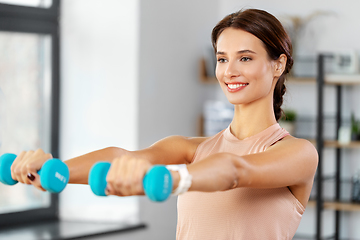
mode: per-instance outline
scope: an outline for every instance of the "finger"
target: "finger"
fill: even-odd
[[[37,172],[40,170],[44,163],[50,159],[52,159],[52,155],[50,154],[46,154],[43,150],[39,149],[30,157],[26,163],[27,178],[27,182],[30,183],[39,188],[42,188],[40,182],[40,177]]]
[[[139,160],[134,158],[130,158],[132,159],[128,159],[127,163],[123,170],[124,178],[122,185],[123,185],[123,190],[122,194],[126,196],[136,195],[137,193],[136,189],[137,179],[138,164]]]
[[[116,175],[114,181],[114,186],[115,194],[119,196],[128,196],[129,194],[129,186],[130,182],[129,182],[127,174],[129,170],[132,159],[132,158],[128,156],[124,156],[119,159],[117,168],[116,169]]]
[[[20,161],[18,161],[15,171],[17,178],[18,176],[18,181],[22,183],[29,184],[29,183],[27,175],[28,174],[27,170],[26,165],[29,159],[34,153],[34,151],[27,151],[23,157]]]
[[[110,168],[107,174],[106,179],[107,184],[106,191],[105,193],[108,195],[115,195],[115,189],[114,184],[116,177],[116,169],[117,169],[119,164],[120,158],[117,158],[113,160]]]
[[[38,190],[45,192],[46,190],[39,184],[40,185],[36,184],[37,185],[33,184],[35,188],[36,187]]]
[[[11,169],[11,176],[14,180],[19,181],[19,178],[18,173],[20,173],[20,169],[18,169],[19,163],[20,162],[21,162],[26,153],[25,151],[22,151],[15,159],[12,165],[11,166],[10,171]]]
[[[134,190],[137,194],[135,195],[144,195],[143,183],[143,179],[146,173],[151,166],[151,165],[148,161],[144,160],[141,160],[137,162],[138,168],[137,166],[136,178],[136,182],[134,185]]]

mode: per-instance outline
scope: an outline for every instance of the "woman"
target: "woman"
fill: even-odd
[[[216,76],[227,98],[235,107],[234,117],[229,127],[212,137],[206,138],[192,138],[173,136],[163,139],[146,149],[134,151],[111,147],[97,151],[66,161],[70,171],[70,183],[81,183],[86,184],[89,170],[98,159],[113,161],[107,177],[108,184],[106,192],[110,195],[127,196],[144,194],[142,187],[142,179],[148,169],[154,164],[183,164],[179,171],[175,170],[171,172],[174,179],[174,191],[180,194],[178,201],[178,216],[177,239],[290,239],[294,236],[309,198],[317,165],[318,158],[316,150],[310,142],[290,136],[277,122],[281,116],[281,107],[285,91],[284,80],[293,63],[291,55],[291,43],[280,22],[273,15],[261,10],[249,9],[228,15],[214,27],[212,34],[212,42],[217,57]],[[41,189],[37,172],[45,161],[52,157],[41,150],[20,153],[12,167],[12,175],[14,179],[27,184],[32,184]]]

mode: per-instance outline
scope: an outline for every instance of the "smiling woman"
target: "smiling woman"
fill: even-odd
[[[216,76],[223,91],[230,103],[234,104],[234,117],[229,127],[198,145],[189,170],[193,175],[194,180],[189,192],[180,196],[178,202],[178,239],[292,239],[300,222],[309,197],[317,164],[317,153],[313,146],[307,141],[290,136],[288,132],[280,127],[277,122],[282,114],[281,106],[286,88],[284,82],[293,62],[291,55],[291,42],[280,22],[267,12],[255,9],[249,9],[228,15],[214,27],[212,34],[212,41],[217,59]],[[214,188],[209,187],[211,181]],[[205,194],[201,190],[210,192]]]

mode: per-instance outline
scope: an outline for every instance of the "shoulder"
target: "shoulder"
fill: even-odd
[[[314,145],[308,140],[294,137],[290,135],[283,138],[283,139],[272,146],[268,148],[268,151],[276,151],[286,155],[299,157],[316,165],[317,165],[318,159],[318,153]]]

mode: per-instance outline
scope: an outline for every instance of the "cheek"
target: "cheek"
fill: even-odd
[[[271,86],[272,84],[273,79],[273,75],[271,70],[271,66],[268,65],[270,64],[259,64],[256,68],[254,72],[254,78],[259,79],[257,80],[263,83],[261,84],[265,84],[267,86]]]
[[[215,71],[215,75],[218,80],[220,80],[222,78],[223,74],[221,67],[220,68],[219,64],[216,64]]]

